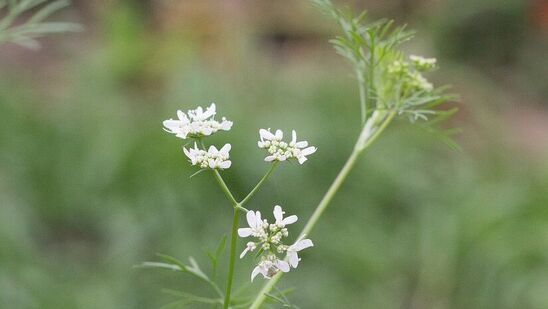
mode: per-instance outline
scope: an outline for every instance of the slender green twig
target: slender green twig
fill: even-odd
[[[241,206],[248,202],[255,194],[266,180],[267,180],[275,169],[278,164],[278,161],[275,161],[267,172],[245,198],[239,203],[240,205]]]
[[[220,174],[217,170],[213,170],[213,173],[221,189],[227,198],[235,209],[238,208],[239,204],[233,195],[228,187]]]
[[[234,212],[232,225],[231,236],[230,250],[229,259],[229,266],[228,270],[227,279],[226,290],[223,305],[223,309],[228,309],[229,308],[231,293],[234,272],[235,264],[236,248],[237,236],[237,232],[239,217],[239,208],[234,208]]]
[[[356,74],[358,82],[359,96],[360,101],[361,121],[362,124],[365,123],[367,115],[366,96],[366,92],[364,84],[365,82],[363,76],[363,74],[361,70],[356,70]]]

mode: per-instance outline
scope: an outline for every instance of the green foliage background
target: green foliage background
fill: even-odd
[[[161,292],[161,288],[190,289],[200,293],[206,288],[176,273],[132,269],[132,265],[155,258],[155,251],[183,259],[192,255],[207,265],[203,249],[214,249],[220,235],[229,231],[231,209],[206,173],[187,179],[195,171],[187,164],[181,150],[182,142],[162,131],[160,121],[175,116],[173,111],[216,102],[220,113],[235,122],[233,130],[210,138],[216,143],[232,142],[233,168],[223,173],[240,198],[268,168],[256,143],[259,127],[295,129],[320,150],[303,166],[283,165],[248,207],[268,213],[277,202],[301,218],[296,230],[300,229],[350,151],[359,127],[358,93],[345,63],[328,48],[329,27],[318,12],[315,19],[327,33],[319,51],[310,57],[274,55],[259,44],[256,27],[229,34],[220,51],[212,52],[196,27],[154,33],[142,19],[142,12],[124,1],[101,11],[87,35],[86,48],[74,48],[69,43],[79,35],[70,35],[46,49],[64,58],[56,68],[56,73],[6,65],[10,55],[1,55],[5,74],[0,75],[0,308],[159,308],[175,298]],[[500,81],[501,67],[523,82],[538,74],[538,68],[527,65],[542,48],[527,40],[494,60],[478,51],[486,42],[469,34],[475,31],[459,26],[486,10],[463,2],[460,14],[451,14],[455,4],[451,0],[437,12],[420,11],[403,18],[419,28],[419,41],[408,46],[410,50],[438,56],[441,69],[431,78],[439,84],[452,83],[463,96],[461,111],[454,124],[464,129],[459,138],[463,151],[455,152],[402,122],[391,128],[363,158],[312,235],[316,246],[303,254],[304,264],[283,279],[282,287],[297,287],[291,301],[304,308],[548,308],[548,151],[536,156],[512,141],[512,126],[503,112],[517,108],[512,97]],[[519,23],[521,7],[493,2],[486,11],[507,12],[503,23]],[[245,260],[237,263],[236,286],[247,285],[252,265]],[[523,91],[542,100],[546,87],[538,80]],[[458,51],[468,34],[471,48],[464,54]],[[508,44],[494,39],[492,44]]]

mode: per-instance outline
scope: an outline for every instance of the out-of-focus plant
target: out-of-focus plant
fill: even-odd
[[[182,147],[191,164],[200,168],[198,172],[210,171],[233,208],[234,213],[229,244],[228,270],[224,294],[213,278],[202,271],[197,262],[191,258],[188,266],[169,256],[162,256],[165,262],[146,262],[141,266],[165,268],[194,275],[211,286],[216,296],[212,298],[184,293],[178,293],[188,303],[201,303],[228,308],[260,308],[267,298],[288,307],[294,307],[287,299],[284,291],[277,290],[276,285],[283,275],[299,265],[299,251],[313,246],[312,240],[306,238],[314,228],[363,152],[378,139],[393,120],[400,117],[445,136],[454,132],[435,129],[435,125],[452,114],[455,110],[440,110],[439,105],[451,100],[452,96],[446,93],[446,87],[435,87],[422,75],[436,68],[436,59],[412,55],[407,57],[398,47],[413,37],[413,32],[406,30],[405,26],[395,27],[392,21],[384,20],[366,23],[365,12],[355,17],[351,12],[335,8],[329,0],[313,0],[324,13],[336,19],[344,34],[331,41],[338,53],[348,59],[354,70],[358,83],[361,117],[361,127],[352,152],[295,241],[290,245],[284,244],[284,239],[290,235],[287,226],[297,221],[297,216],[285,216],[282,208],[276,204],[273,213],[275,221],[269,223],[259,211],[248,210],[244,206],[255,194],[281,162],[294,160],[302,165],[317,149],[304,141],[298,141],[296,132],[292,131],[290,142],[285,139],[282,130],[259,129],[258,147],[267,151],[265,161],[271,164],[264,176],[242,201],[236,199],[220,173],[233,165],[229,155],[232,145],[226,144],[220,148],[204,144],[207,137],[220,131],[229,131],[233,123],[227,119],[215,120],[216,108],[214,104],[204,109],[200,107],[187,112],[177,111],[178,118],[164,121],[164,129],[179,138],[190,141],[192,147]],[[248,242],[240,258],[251,252],[255,253],[256,265],[251,274],[251,281],[259,274],[268,280],[254,299],[234,299],[231,295],[238,235],[243,238],[252,237],[256,240]],[[224,238],[215,253],[209,255],[215,270],[224,247]],[[249,227],[238,228],[241,211],[245,211]]]
[[[47,35],[58,33],[80,31],[82,27],[78,24],[67,22],[53,22],[45,21],[48,17],[69,5],[71,1],[65,0],[59,0],[50,2],[46,4],[47,0],[0,0],[0,13],[2,14],[0,18],[0,44],[11,42],[31,49],[38,49],[40,45],[37,39]],[[24,19],[27,15],[28,18]]]

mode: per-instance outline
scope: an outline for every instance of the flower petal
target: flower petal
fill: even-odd
[[[248,211],[246,214],[246,218],[249,226],[252,228],[256,226],[256,216],[254,211]]]
[[[282,131],[278,129],[279,130],[276,130],[275,134],[275,138],[279,140],[283,139],[283,133]]]
[[[298,240],[295,244],[291,246],[294,251],[300,251],[307,248],[312,247],[313,245],[312,241],[309,239],[300,239],[302,240]]]
[[[220,129],[223,130],[227,131],[230,130],[233,124],[233,122],[232,121],[224,120],[220,123]]]
[[[177,115],[180,121],[181,119],[181,121],[184,120],[188,121],[188,119],[185,113],[180,110],[177,110]]]
[[[282,221],[283,219],[283,212],[282,208],[278,205],[277,204],[274,208],[274,209],[273,213],[276,220],[277,221]]]
[[[261,138],[264,139],[271,140],[275,138],[275,137],[269,130],[261,129],[260,128],[259,133]]]
[[[253,281],[256,276],[260,273],[261,273],[261,268],[260,266],[256,266],[253,270],[251,276],[251,281]],[[263,275],[264,277],[264,274]]]
[[[281,270],[281,271],[286,273],[290,271],[290,266],[287,262],[282,260],[278,260],[276,264],[276,267]]]
[[[298,219],[299,218],[295,215],[292,215],[288,217],[284,219],[283,219],[282,223],[285,225],[287,225],[295,223]]]
[[[307,148],[306,148],[301,151],[301,153],[304,157],[305,156],[315,153],[317,149],[317,148],[312,146]]]
[[[221,148],[219,152],[221,153],[225,153],[228,154],[228,153],[231,149],[231,144],[228,143],[226,144]]]
[[[238,231],[238,235],[243,238],[248,237],[252,234],[252,229],[250,228],[239,228]]]
[[[242,252],[240,255],[240,259],[242,259],[246,254],[249,250],[249,247],[246,247]]]
[[[299,258],[297,253],[293,251],[289,251],[287,254],[287,258],[289,262],[290,265],[294,268],[296,268],[297,267],[299,262]]]
[[[226,169],[230,168],[231,164],[231,161],[229,160],[225,161],[224,161],[220,163],[219,167],[222,169]]]

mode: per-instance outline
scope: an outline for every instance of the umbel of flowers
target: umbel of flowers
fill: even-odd
[[[289,236],[286,226],[296,222],[298,220],[297,216],[293,215],[284,218],[285,213],[279,205],[276,205],[273,211],[275,222],[271,223],[261,217],[260,211],[248,211],[246,216],[249,227],[238,229],[238,235],[245,238],[252,236],[257,241],[251,241],[247,243],[246,247],[239,257],[242,258],[248,253],[259,249],[260,253],[260,258],[258,264],[253,270],[251,276],[251,281],[259,274],[268,279],[280,271],[285,272],[289,272],[291,267],[296,268],[300,260],[297,252],[312,246],[313,246],[312,240],[300,238],[292,245],[285,245],[282,240]],[[279,255],[286,255],[280,259]]]
[[[163,121],[164,129],[165,131],[173,134],[181,139],[194,138],[198,138],[211,135],[220,130],[229,131],[233,125],[233,121],[229,121],[223,116],[220,122],[215,120],[216,110],[216,105],[212,103],[205,110],[200,106],[193,110],[189,110],[186,114],[180,110],[177,111],[178,119],[171,119]]]
[[[302,165],[307,160],[307,156],[317,151],[316,147],[310,146],[309,148],[307,140],[298,142],[295,130],[292,130],[292,140],[288,143],[283,141],[283,132],[280,130],[276,130],[274,135],[270,130],[260,129],[259,133],[260,139],[258,143],[258,148],[267,149],[268,155],[264,160],[268,162],[273,161],[283,161],[294,158]]]
[[[238,229],[238,236],[243,237],[252,237],[256,240],[248,242],[245,249],[240,255],[241,259],[249,252],[258,250],[259,260],[251,275],[251,281],[259,274],[268,279],[279,272],[289,272],[291,268],[296,268],[300,260],[298,252],[314,245],[311,240],[300,238],[294,243],[290,245],[286,245],[283,240],[289,236],[287,226],[296,222],[298,218],[294,215],[284,218],[284,212],[280,206],[276,205],[273,212],[275,220],[272,224],[261,217],[261,211],[247,211],[246,216],[249,227]],[[219,149],[212,145],[207,148],[202,139],[220,131],[229,131],[234,124],[223,116],[220,122],[215,119],[216,107],[213,103],[204,110],[201,106],[185,112],[177,111],[178,119],[170,119],[163,122],[164,130],[182,139],[194,139],[195,141],[192,147],[183,147],[183,151],[191,164],[203,170],[208,169],[217,171],[230,168],[232,164],[229,153],[232,146],[228,143]],[[283,141],[284,134],[281,130],[277,130],[273,133],[265,129],[260,129],[258,147],[267,151],[266,162],[277,162],[295,160],[301,165],[308,160],[308,156],[316,152],[317,148],[309,145],[308,141],[297,141],[297,132],[293,129],[290,142]]]
[[[436,58],[425,58],[421,56],[412,55],[408,57],[410,61],[400,60],[394,61],[388,68],[388,72],[393,75],[398,79],[403,81],[403,88],[408,87],[415,90],[428,91],[433,90],[433,86],[421,73],[433,70],[436,66]]]

